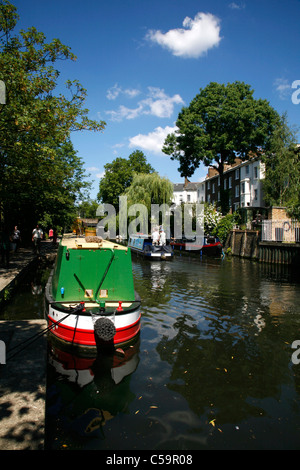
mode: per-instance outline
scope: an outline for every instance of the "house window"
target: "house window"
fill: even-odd
[[[207,184],[207,189],[210,190],[210,181],[208,181]]]
[[[256,165],[254,168],[254,178],[258,178],[258,169]]]
[[[227,187],[231,188],[232,186],[232,178],[230,175],[229,180],[229,186]]]
[[[236,186],[235,189],[235,197],[239,197],[239,186]]]
[[[249,173],[249,167],[248,164],[245,168],[245,172],[247,176]]]
[[[215,193],[215,185],[213,182],[212,187],[212,193]]]
[[[227,181],[225,178],[224,183],[224,190],[228,189],[227,188]]]
[[[245,183],[242,183],[241,188],[241,193],[244,194],[245,192]]]
[[[257,201],[258,197],[258,192],[256,188],[254,191],[254,200]]]
[[[210,195],[208,194],[207,198],[207,202],[210,203]]]
[[[220,177],[218,177],[217,183],[218,181],[218,186],[220,186]]]
[[[191,198],[190,195],[187,195],[187,202],[190,202]]]
[[[235,172],[235,179],[239,179],[239,169],[236,169]]]
[[[220,192],[219,190],[217,194],[218,200],[219,202],[220,200]]]

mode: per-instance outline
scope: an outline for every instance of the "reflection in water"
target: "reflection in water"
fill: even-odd
[[[65,351],[50,344],[48,358],[48,376],[47,399],[47,430],[46,449],[75,448],[90,448],[94,442],[105,439],[104,425],[119,413],[128,413],[128,406],[135,396],[130,389],[130,376],[136,370],[139,360],[138,356],[139,346],[139,340],[136,343],[123,350],[115,353],[101,352],[94,358],[81,357]]]
[[[171,449],[180,450],[209,449],[300,449],[300,366],[292,363],[292,343],[300,338],[300,276],[288,267],[262,264],[236,258],[228,259],[199,259],[176,256],[171,263],[151,262],[141,259],[133,261],[135,287],[142,299],[141,341],[121,355],[100,355],[92,360],[75,357],[52,347],[49,353],[46,432],[48,449],[69,449],[148,450]],[[38,318],[43,317],[41,295],[32,295],[30,279],[27,292],[23,291],[4,311],[4,318]]]
[[[282,279],[277,268],[274,277],[274,266],[268,272],[266,266],[238,259],[195,262],[191,260],[174,260],[171,273],[167,272],[165,265],[156,265],[154,280],[159,272],[162,286],[160,292],[155,281],[156,295],[152,297],[153,285],[153,268],[146,266],[135,266],[136,277],[143,294],[145,308],[143,336],[143,344],[157,351],[156,360],[160,370],[165,372],[164,386],[170,392],[170,396],[183,408],[181,413],[174,410],[156,418],[161,427],[161,434],[157,432],[156,447],[164,448],[298,448],[300,441],[298,392],[299,372],[297,368],[291,368],[291,345],[299,330],[299,305],[300,297],[299,280],[289,276],[285,266]],[[164,404],[165,389],[160,388],[160,400]],[[152,375],[159,372],[154,364]]]

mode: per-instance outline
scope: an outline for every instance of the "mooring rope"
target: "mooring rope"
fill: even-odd
[[[79,310],[81,309],[77,306],[71,310],[69,313],[59,320],[55,322],[55,321],[49,326],[47,327],[43,330],[29,338],[25,340],[20,344],[18,344],[10,349],[9,351],[8,349],[8,355],[7,360],[9,360],[18,354],[27,347],[31,344],[50,331],[57,325],[63,321],[69,316]],[[14,350],[21,347],[22,348],[17,351],[13,354],[14,355],[9,356],[9,353]]]

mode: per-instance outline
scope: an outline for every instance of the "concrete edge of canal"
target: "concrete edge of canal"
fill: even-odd
[[[47,358],[47,339],[45,335],[41,334],[47,325],[46,320],[24,320],[22,321],[0,321],[0,337],[6,348],[6,363],[0,365],[0,450],[44,450],[45,419],[46,376]],[[34,342],[30,343],[33,338]]]
[[[47,323],[46,319],[22,320],[2,320],[0,311],[0,450],[44,450],[45,430],[46,375],[47,371],[47,337],[46,333]],[[12,296],[14,290],[22,280],[24,274],[34,268],[37,257],[29,250],[20,250],[19,254],[13,255],[8,269],[0,268],[0,298],[5,297],[5,292]],[[54,255],[57,251],[46,241],[42,246],[41,258]]]

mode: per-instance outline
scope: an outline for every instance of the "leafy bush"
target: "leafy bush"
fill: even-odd
[[[224,244],[230,231],[232,230],[237,221],[237,217],[236,214],[228,214],[221,218],[221,219],[215,227],[212,233],[213,235],[218,237],[220,240],[222,244]]]

